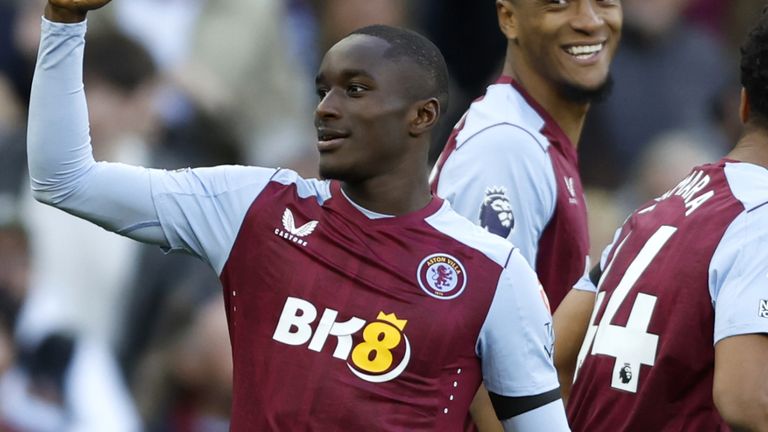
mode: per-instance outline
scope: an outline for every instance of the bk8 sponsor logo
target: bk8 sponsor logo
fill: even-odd
[[[408,321],[398,319],[396,315],[379,312],[375,321],[369,322],[355,316],[346,321],[337,322],[338,311],[326,308],[313,330],[313,325],[318,315],[318,310],[313,304],[300,298],[288,297],[273,336],[273,340],[289,345],[300,346],[309,342],[307,349],[320,353],[330,335],[338,339],[332,357],[345,361],[350,371],[359,378],[369,382],[380,383],[390,381],[400,376],[407,366],[411,355],[410,341],[403,332]],[[353,347],[353,335],[362,330],[362,341]],[[400,345],[404,346],[404,354],[395,356],[395,352],[401,352]]]

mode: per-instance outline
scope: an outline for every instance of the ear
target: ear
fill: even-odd
[[[746,124],[749,120],[750,116],[750,105],[749,98],[745,90],[742,86],[740,94],[740,98],[739,115],[742,124]]]
[[[409,133],[412,137],[416,137],[428,132],[436,125],[441,114],[439,101],[435,98],[431,98],[424,101],[420,101],[414,104],[415,116],[412,116],[409,126]]]
[[[500,29],[505,35],[508,40],[516,40],[518,35],[517,15],[516,17],[513,5],[510,0],[496,0],[497,16]]]

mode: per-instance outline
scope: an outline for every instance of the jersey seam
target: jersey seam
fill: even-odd
[[[768,201],[767,201],[755,206],[747,210],[746,209],[747,213],[749,213],[753,211],[761,208],[767,205],[768,205]]]
[[[125,236],[134,231],[145,228],[154,227],[160,227],[161,225],[160,221],[147,221],[145,222],[141,222],[137,223],[116,231],[116,235],[117,234]]]
[[[746,209],[743,213],[738,214],[731,220],[719,239],[710,259],[710,264],[708,267],[708,275],[712,270],[712,264],[719,252],[724,240],[733,226],[734,231],[731,235],[741,237],[747,234],[743,228],[747,223],[747,221],[743,221],[741,215],[750,213]],[[716,305],[720,296],[722,290],[728,279],[737,278],[741,276],[741,269],[731,266],[728,270],[727,276],[718,284],[716,296],[713,288],[708,281],[708,289],[712,303]],[[743,247],[740,246],[733,260],[735,262],[739,260],[743,253]],[[745,203],[739,201],[743,208]],[[737,222],[741,226],[736,226]]]
[[[259,183],[259,180],[254,180],[235,188],[228,189],[213,193],[199,193],[179,191],[175,191],[159,192],[152,196],[162,197],[170,195],[192,197],[190,196],[212,198],[227,194],[250,187],[255,183]],[[277,172],[282,169],[278,169],[267,181],[265,184],[265,188],[270,183],[274,182],[284,184],[276,180],[273,180]],[[195,180],[200,178],[195,174]]]
[[[491,129],[497,127],[505,125],[513,127],[520,130],[524,132],[533,139],[545,155],[549,149],[541,143],[539,139],[536,138],[536,136],[524,127],[513,123],[507,122],[499,122],[488,126],[472,134],[460,143],[457,142],[457,145],[455,151],[457,151],[466,144],[481,133]],[[457,140],[458,142],[458,135]]]
[[[507,268],[508,265],[511,259],[513,252],[518,249],[517,247],[513,246],[508,254],[504,265],[503,268]]]

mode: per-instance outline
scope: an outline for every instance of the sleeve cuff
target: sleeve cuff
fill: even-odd
[[[748,323],[730,326],[726,328],[715,330],[714,339],[713,343],[716,344],[721,340],[729,337],[750,334],[764,334],[768,333],[768,319],[765,323]]]
[[[41,17],[41,28],[44,33],[48,34],[71,35],[81,35],[85,34],[87,27],[87,19],[78,23],[65,23],[55,22],[48,20],[44,17]]]

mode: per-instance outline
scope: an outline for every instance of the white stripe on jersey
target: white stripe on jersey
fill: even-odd
[[[451,237],[465,245],[482,252],[486,256],[500,266],[505,267],[511,252],[514,248],[512,244],[498,236],[489,233],[458,214],[451,208],[449,203],[445,201],[442,208],[424,220],[437,230]]]

